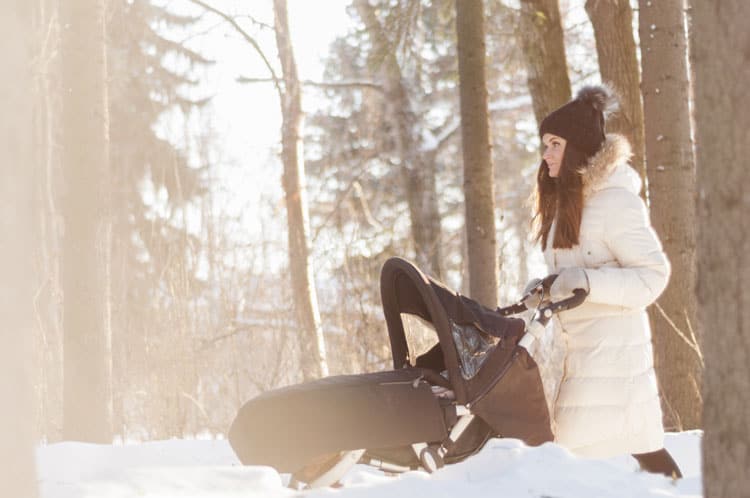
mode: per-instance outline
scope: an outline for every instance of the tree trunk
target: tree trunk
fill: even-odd
[[[109,268],[111,228],[108,209],[108,115],[107,111],[104,2],[100,0],[69,0],[61,3],[60,9],[62,30],[61,41],[63,99],[62,124],[62,164],[65,180],[65,189],[62,205],[64,224],[63,254],[64,330],[64,410],[63,435],[66,439],[110,443],[112,434],[111,350]]]
[[[750,33],[747,28],[747,4],[745,0],[723,0],[719,2],[696,1],[692,5],[691,45],[694,79],[697,183],[700,187],[698,210],[698,285],[699,319],[704,330],[712,332],[702,340],[706,364],[703,393],[704,403],[703,471],[704,497],[709,498],[747,496],[750,485],[750,438],[747,419],[750,408],[750,269],[750,227],[748,221],[750,198],[747,191],[747,159],[750,155],[750,96],[746,82],[750,80],[750,66],[747,61]]]
[[[387,38],[373,8],[367,0],[355,0],[355,6],[366,27],[372,41],[372,53],[379,57],[384,82],[386,109],[394,124],[393,137],[398,155],[401,160],[401,169],[404,179],[405,190],[409,211],[417,265],[430,275],[441,278],[441,220],[438,208],[435,162],[432,154],[421,153],[421,140],[419,136],[419,120],[414,111],[396,54],[397,47],[392,47]]]
[[[607,131],[620,133],[626,136],[632,145],[633,151],[632,164],[644,181],[646,177],[644,158],[644,128],[640,89],[640,77],[632,24],[633,15],[629,0],[586,0],[585,8],[594,29],[600,72],[602,81],[608,83],[619,97],[620,105],[619,112],[607,120]],[[644,11],[643,8],[646,1],[641,1],[641,15]],[[642,30],[641,40],[644,40]]]
[[[31,377],[33,358],[31,347],[34,326],[33,313],[33,286],[35,241],[32,236],[35,221],[33,201],[34,193],[34,175],[32,145],[32,102],[30,91],[32,85],[31,62],[34,58],[31,52],[32,17],[30,4],[24,0],[13,0],[0,18],[0,48],[7,77],[0,79],[0,93],[7,102],[0,116],[0,168],[3,180],[0,184],[0,195],[6,205],[0,212],[0,229],[5,236],[0,253],[0,273],[3,277],[0,286],[0,315],[3,321],[0,331],[0,399],[4,400],[5,406],[0,412],[0,425],[4,432],[0,446],[0,495],[30,498],[37,496],[37,487],[35,474],[33,398]]]
[[[407,189],[406,193],[409,209],[417,265],[428,274],[437,278],[442,278],[441,218],[439,212],[439,207],[437,193],[435,154],[426,154],[426,157],[419,155],[413,159],[412,167],[402,166],[402,173],[406,180]]]
[[[494,211],[495,204],[494,189],[494,174],[490,143],[485,63],[486,62],[483,0],[456,0],[456,20],[463,158],[464,166],[465,222],[468,249],[470,296],[488,307],[497,307],[497,287],[498,259]]]
[[[283,182],[287,212],[290,273],[296,312],[304,333],[302,338],[301,359],[304,380],[309,380],[328,375],[325,342],[322,329],[312,267],[309,260],[309,219],[305,186],[303,145],[300,132],[303,120],[301,101],[301,89],[289,31],[286,0],[274,0],[275,31],[279,57],[281,62],[284,82],[284,88],[280,97],[282,109],[282,142]]]
[[[45,291],[36,294],[35,311],[37,324],[33,349],[40,366],[36,372],[35,418],[38,432],[51,442],[60,440],[62,424],[62,343],[63,339],[62,320],[63,312],[61,269],[61,214],[58,207],[60,171],[59,146],[59,77],[60,73],[59,58],[51,55],[59,50],[58,43],[43,43],[44,38],[37,33],[48,31],[50,26],[57,26],[58,1],[42,0],[33,5],[33,25],[35,45],[35,58],[44,62],[34,68],[34,78],[36,83],[33,87],[34,123],[35,128],[33,146],[35,173],[35,226],[38,230],[35,236],[36,248],[36,274],[40,278],[39,287]]]
[[[533,105],[534,112],[538,125],[551,112],[571,99],[571,86],[568,74],[560,12],[557,0],[521,0],[521,12],[519,26],[521,46],[527,70],[527,82]]]
[[[649,309],[652,324],[656,366],[665,415],[665,427],[676,430],[700,428],[702,363],[694,348],[697,344],[695,337],[697,303],[695,298],[696,278],[695,248],[696,244],[695,211],[696,195],[694,152],[691,138],[689,100],[690,86],[687,63],[687,36],[685,25],[683,0],[640,1],[640,29],[643,76],[642,88],[646,120],[646,152],[651,219],[672,265],[672,273],[669,285],[656,304]]]

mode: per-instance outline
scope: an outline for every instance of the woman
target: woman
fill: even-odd
[[[575,99],[548,115],[540,125],[540,136],[544,145],[543,159],[538,171],[535,216],[536,236],[541,245],[550,273],[559,274],[550,290],[551,299],[558,300],[570,296],[574,289],[581,288],[590,292],[581,307],[561,313],[555,320],[556,332],[562,333],[567,346],[563,376],[555,406],[556,441],[580,456],[600,458],[629,453],[633,454],[645,470],[680,477],[680,471],[663,446],[664,434],[646,306],[654,302],[667,285],[671,268],[650,222],[646,206],[639,196],[641,185],[640,176],[628,165],[632,149],[624,136],[604,133],[604,114],[613,99],[605,87],[585,87]]]

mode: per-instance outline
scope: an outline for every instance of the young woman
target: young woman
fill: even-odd
[[[641,183],[639,176],[629,165],[631,147],[625,137],[604,132],[604,114],[614,99],[605,87],[584,87],[574,99],[546,117],[539,128],[544,148],[543,159],[538,170],[535,213],[536,236],[541,245],[550,273],[559,274],[549,292],[554,300],[569,297],[574,289],[583,288],[590,294],[580,307],[559,314],[553,323],[567,344],[563,377],[555,405],[556,441],[580,456],[600,458],[629,453],[636,457],[645,470],[680,477],[680,470],[663,447],[664,430],[653,360],[650,330],[645,308],[656,300],[668,283],[670,266],[659,240],[651,226],[646,206],[640,197]]]

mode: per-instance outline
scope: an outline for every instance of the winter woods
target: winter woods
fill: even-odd
[[[236,2],[228,0],[41,0],[31,3],[10,1],[2,21],[7,73],[19,76],[4,82],[3,165],[6,181],[3,255],[3,373],[18,380],[1,393],[19,400],[18,425],[17,497],[33,493],[32,440],[110,442],[115,438],[148,440],[204,433],[223,434],[241,402],[265,390],[330,374],[369,372],[390,368],[390,353],[377,283],[381,264],[390,256],[404,256],[457,290],[491,306],[511,304],[530,277],[545,276],[540,251],[531,239],[529,200],[539,162],[538,122],[584,85],[605,82],[621,97],[609,129],[626,135],[634,146],[633,164],[646,181],[642,193],[672,266],[670,285],[649,311],[666,429],[705,429],[706,496],[737,495],[748,461],[723,462],[749,445],[743,421],[748,409],[748,294],[744,287],[748,202],[741,171],[750,145],[746,112],[747,33],[741,20],[742,2],[522,0],[337,0],[319,8],[337,12],[330,30],[310,16],[310,2],[287,0]],[[425,330],[413,322],[407,338],[416,350],[426,347]]]

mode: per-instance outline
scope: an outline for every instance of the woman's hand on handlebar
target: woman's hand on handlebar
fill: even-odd
[[[576,289],[582,289],[587,295],[590,291],[588,277],[584,269],[577,267],[563,269],[559,274],[550,287],[550,291],[551,299],[555,302],[571,297]]]

